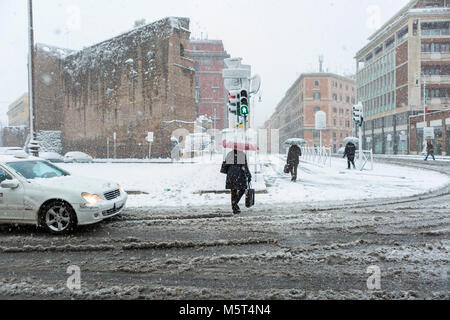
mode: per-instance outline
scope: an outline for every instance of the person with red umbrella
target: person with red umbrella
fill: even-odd
[[[231,200],[233,213],[237,214],[241,213],[239,205],[238,205],[243,196],[248,188],[248,185],[251,181],[252,177],[250,171],[248,167],[247,157],[243,151],[239,150],[239,145],[235,143],[232,151],[228,153],[224,162],[223,161],[221,172],[227,175],[226,182],[226,189],[231,190]]]

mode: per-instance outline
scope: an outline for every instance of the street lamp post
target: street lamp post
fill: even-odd
[[[27,148],[28,148],[28,152],[35,156],[38,156],[39,147],[35,141],[35,133],[34,100],[34,40],[33,17],[32,0],[28,0],[28,38],[29,42],[28,65],[28,74],[29,96],[29,119],[30,139]]]

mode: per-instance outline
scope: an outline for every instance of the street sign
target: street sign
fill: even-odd
[[[401,131],[400,136],[400,141],[407,141],[408,136],[407,135],[405,131]]]
[[[224,79],[224,87],[229,91],[235,90],[239,90],[241,87],[241,83],[240,79],[235,79],[229,78],[231,79]]]
[[[326,121],[326,113],[322,111],[318,111],[315,115],[315,129],[318,130],[326,130],[327,126]]]
[[[228,69],[229,68],[238,68],[241,64],[242,58],[228,58],[223,60],[225,61],[224,62]]]
[[[146,141],[150,143],[153,142],[154,138],[154,133],[152,132],[148,132],[148,134],[146,138]]]
[[[424,140],[433,140],[435,139],[434,128],[432,127],[424,127],[423,132],[424,130]]]
[[[244,68],[241,68],[237,69],[223,69],[222,74],[223,72],[223,77],[224,79],[228,79],[230,78],[234,79],[238,78],[239,79],[246,78],[250,78],[251,74],[251,70]]]
[[[261,84],[261,77],[258,75],[256,75],[250,79],[250,92],[251,94],[255,94],[259,92]]]

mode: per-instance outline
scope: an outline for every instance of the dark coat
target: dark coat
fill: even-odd
[[[347,156],[348,159],[354,159],[356,151],[356,147],[352,142],[348,142],[350,143],[347,143],[346,148],[345,146],[344,159]]]
[[[434,153],[434,148],[433,144],[429,143],[427,143],[427,153],[431,154]]]
[[[299,157],[302,155],[301,150],[299,146],[294,144],[294,145],[291,146],[289,150],[287,159],[287,163],[291,165],[298,165],[299,163]]]
[[[251,181],[251,175],[250,171],[248,167],[247,159],[243,151],[234,150],[227,154],[224,166],[227,175],[226,182],[226,189],[235,190],[244,190],[248,189],[248,182]]]

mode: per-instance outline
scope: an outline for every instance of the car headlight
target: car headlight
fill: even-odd
[[[94,205],[98,202],[102,200],[99,195],[87,193],[82,193],[81,195],[84,200],[88,203],[92,205]]]
[[[122,194],[125,193],[125,192],[122,186],[119,184],[118,187],[120,191]]]

